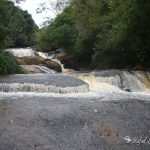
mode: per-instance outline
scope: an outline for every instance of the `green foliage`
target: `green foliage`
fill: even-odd
[[[62,48],[69,52],[73,52],[73,50],[75,46],[77,34],[77,31],[75,25],[75,18],[73,12],[73,8],[72,6],[68,6],[63,12],[57,16],[55,20],[51,22],[49,26],[42,29],[37,33],[37,44],[40,49],[49,50],[51,49]]]
[[[77,18],[77,25],[79,34],[78,41],[77,45],[78,45],[81,56],[83,57],[87,55],[91,56],[92,60],[91,62],[96,66],[100,65],[103,66],[115,66],[119,67],[123,66],[140,64],[145,65],[149,65],[149,60],[150,54],[149,50],[150,44],[150,10],[150,2],[146,0],[142,1],[138,0],[133,1],[129,0],[124,1],[120,0],[74,0],[75,11]]]
[[[46,51],[51,49],[51,41],[49,33],[50,35],[50,33],[47,28],[48,27],[43,27],[41,30],[40,28],[38,32],[36,32],[36,46],[39,50],[43,50]]]
[[[14,56],[11,55],[11,54],[4,52],[1,50],[0,51],[0,73],[1,75],[10,74],[19,73],[23,73],[22,69],[21,68],[18,63],[14,57]]]
[[[14,3],[7,0],[0,0],[0,48],[11,47],[23,47],[33,45],[31,44],[34,44],[35,35],[34,37],[35,32],[37,29],[37,27],[34,22],[31,16],[32,15],[29,15],[27,11],[24,11],[14,5]]]
[[[137,65],[150,66],[150,49],[149,51],[150,45],[150,1],[146,0],[140,1],[142,0],[124,0],[126,1],[120,0],[73,0],[69,7],[68,7],[60,14],[56,18],[48,27],[43,28],[39,35],[40,39],[39,41],[49,49],[54,48],[63,48],[67,50],[67,52],[72,53],[80,61],[87,62],[95,67],[97,66],[106,67],[115,67],[122,68],[128,66],[135,66]]]
[[[33,45],[34,43],[35,35],[34,37],[35,32],[37,29],[37,27],[34,22],[31,16],[27,12],[22,10],[18,7],[15,6],[14,3],[8,0],[0,0],[0,49],[3,49],[9,47],[24,47]],[[7,74],[20,73],[22,72],[21,68],[15,58],[11,55],[0,50],[0,74]]]

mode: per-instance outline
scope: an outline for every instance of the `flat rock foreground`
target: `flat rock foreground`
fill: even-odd
[[[0,79],[0,91],[3,92],[38,92],[55,93],[59,93],[63,94],[70,93],[74,93],[85,92],[89,91],[89,85],[83,81],[73,77],[65,76],[58,74],[52,75],[54,74],[26,74],[24,75],[19,75],[1,76]]]
[[[55,75],[39,75],[17,75],[0,77],[0,150],[150,150],[150,93],[145,93],[127,92],[113,86],[114,91],[95,91],[89,90],[89,85],[81,80],[71,77],[64,76],[59,74]],[[107,89],[109,86],[103,84],[99,84]],[[92,79],[91,81],[94,85],[98,82]],[[131,82],[132,85],[135,82]]]
[[[62,97],[24,96],[8,96],[0,98],[0,150],[150,150],[150,141],[149,137],[150,133],[150,102],[136,99],[112,100],[103,101],[101,97],[88,98],[84,97],[80,98],[74,97]]]

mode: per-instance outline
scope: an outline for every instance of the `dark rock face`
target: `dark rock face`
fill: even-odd
[[[27,57],[19,58],[17,59],[21,65],[43,65],[49,68],[50,69],[54,70],[58,72],[62,72],[62,70],[60,64],[59,64],[56,62],[50,60],[46,60],[39,56],[35,56],[33,57],[29,56]]]
[[[56,62],[49,60],[45,62],[46,66],[49,68],[58,72],[62,72],[62,69],[60,65]]]
[[[56,59],[60,60],[63,65],[64,63],[64,67],[68,69],[80,70],[80,66],[81,67],[77,61],[73,58],[74,57],[68,54],[63,51],[56,51],[58,52],[54,52],[55,56]]]
[[[47,98],[41,97],[34,97],[30,98],[24,97],[12,98],[0,98],[0,149],[3,150],[30,150],[34,149],[41,150],[149,150],[150,146],[148,143],[150,124],[149,122],[150,118],[150,101],[144,101],[129,99],[131,100],[113,101],[99,101],[100,99],[92,99],[93,103],[89,102],[92,100],[89,98],[82,99],[76,98],[57,98],[51,97]],[[123,139],[127,136],[129,136],[133,139],[136,136],[139,140],[140,137],[147,138],[147,142],[143,144],[128,143]]]

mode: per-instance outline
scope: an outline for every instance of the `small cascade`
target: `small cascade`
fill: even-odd
[[[62,64],[60,60],[56,59],[54,54],[50,55],[47,53],[42,52],[38,52],[34,50],[31,48],[9,48],[11,49],[7,49],[4,51],[11,53],[12,55],[20,58],[29,56],[33,57],[37,55],[43,58],[44,59],[48,60],[48,59],[57,63],[61,66],[61,69],[63,73],[66,72],[74,71],[71,69],[65,69],[63,64]],[[31,68],[39,68],[37,69],[42,71],[41,72],[45,73],[45,70],[47,70],[46,73],[50,73],[49,72],[51,73],[51,71],[47,69],[45,69],[47,68],[43,66],[39,66],[39,67],[34,65],[30,66],[32,65],[28,66],[30,65],[26,66],[23,67],[28,69],[29,67],[32,70]]]
[[[31,48],[9,48],[11,49],[6,49],[5,51],[10,53],[14,56],[22,58],[21,57],[31,56],[34,57],[36,53],[36,51],[35,51]]]
[[[123,90],[136,91],[134,92],[142,91],[146,91],[147,89],[146,84],[144,83],[142,78],[145,78],[144,74],[140,73],[142,72],[136,71],[129,72],[125,71],[123,71],[120,73],[121,83],[121,87]],[[146,72],[145,74],[147,74]]]
[[[86,73],[66,73],[70,71],[69,69],[65,69],[63,63],[62,65],[61,61],[55,58],[55,54],[49,55],[48,53],[38,52],[34,51],[32,48],[20,48],[18,49],[8,49],[5,51],[9,52],[15,56],[18,57],[32,56],[33,57],[37,55],[38,55],[47,61],[48,60],[54,61],[55,62],[60,65],[63,73],[65,73],[67,74],[65,75],[73,76],[82,80],[89,84],[90,90],[95,91],[107,91],[111,92],[115,91],[119,91],[138,92],[150,92],[150,74],[149,72],[139,71],[127,71],[115,70],[101,71]],[[55,71],[48,68],[44,66],[40,65],[22,65],[23,68],[29,73],[45,73],[49,74],[51,73],[55,73]]]
[[[133,72],[114,70],[110,70],[112,71],[105,71],[86,73],[71,73],[70,75],[80,79],[84,81],[89,84],[90,89],[94,91],[118,91],[122,90],[130,92],[143,92],[150,91],[150,73],[138,71],[131,71]]]
[[[62,65],[61,61],[53,57],[56,56],[54,54],[50,55],[47,54],[49,53],[37,52],[36,52],[39,56],[45,59],[49,59],[59,64],[61,67],[63,73],[68,71],[68,69],[65,69],[63,63]]]
[[[62,73],[64,73],[75,72],[75,70],[71,69],[67,69],[64,67],[64,63],[63,65],[60,60],[52,58],[51,60],[57,63],[61,66]],[[49,57],[51,57],[50,55]]]
[[[88,75],[90,76],[86,75],[85,76],[83,75],[79,76],[81,75],[77,76],[77,78],[82,80],[89,84],[90,90],[95,91],[104,91],[102,92],[107,91],[116,91],[120,90],[119,86],[118,85],[118,80],[116,78],[112,77],[96,77],[93,75]]]
[[[78,79],[71,77],[67,77],[62,75],[56,74],[23,74],[25,75],[20,74],[22,75],[17,75],[1,76],[0,79],[0,92],[30,92],[49,93],[57,93],[61,94],[74,93],[81,93],[88,92],[89,90],[89,85],[84,82]]]
[[[44,59],[50,59],[48,57],[48,53],[38,52],[36,52],[38,55]]]
[[[140,73],[141,75],[141,79],[147,89],[150,89],[150,73],[148,72],[141,71]]]
[[[52,58],[51,60],[57,63],[61,66],[61,69],[63,73],[66,72],[66,69],[65,69],[63,64],[62,64],[60,60],[56,59],[54,59]]]
[[[48,68],[44,66],[36,65],[21,65],[23,69],[24,68],[28,73],[48,73],[46,74],[53,73],[57,73],[55,71]]]

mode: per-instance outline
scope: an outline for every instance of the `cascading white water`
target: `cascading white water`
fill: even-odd
[[[62,73],[63,72],[68,72],[69,69],[65,69],[63,63],[62,65],[61,61],[55,58],[54,59],[54,54],[50,55],[47,53],[42,52],[38,52],[36,51],[31,48],[12,48],[4,50],[6,51],[17,57],[21,58],[22,57],[30,56],[33,57],[37,55],[43,58],[44,59],[48,59],[57,63],[61,66]]]
[[[14,56],[21,58],[21,57],[25,57],[29,56],[33,57],[37,55],[38,55],[44,59],[49,59],[53,61],[58,63],[61,67],[62,68],[62,72],[64,72],[65,69],[64,68],[63,64],[60,63],[62,62],[58,61],[60,60],[54,59],[53,60],[54,54],[49,56],[48,53],[38,52],[34,50],[31,48],[9,48],[11,49],[6,49],[5,51],[10,53]],[[55,71],[48,68],[44,66],[38,65],[22,65],[22,67],[26,70],[30,72],[28,73],[34,73],[32,72],[39,73],[55,73]]]
[[[78,79],[76,79],[72,77],[67,77],[62,75],[56,74],[25,74],[23,75],[16,75],[4,76],[0,77],[0,92],[39,92],[44,93],[42,92],[51,93],[64,93],[62,94],[71,93],[78,93],[83,92],[81,93],[88,92],[89,90],[89,85],[84,82]]]
[[[54,54],[50,55],[47,54],[49,53],[37,52],[36,52],[39,56],[45,59],[49,59],[57,63],[61,66],[62,72],[66,72],[66,68],[65,70],[63,63],[62,65],[61,61],[55,58],[54,59]]]
[[[146,91],[148,87],[146,87],[144,82],[142,78],[144,77],[144,74],[142,72],[134,71],[130,72],[124,71],[120,72],[123,74],[119,76],[121,77],[121,78],[122,86],[121,84],[122,89],[126,89],[124,90],[129,89],[131,91],[136,91],[134,92],[139,91]]]
[[[103,71],[87,73],[76,73],[68,74],[66,75],[74,76],[88,83],[90,87],[91,90],[96,91],[119,91],[123,90],[126,91],[137,92],[150,91],[150,73],[146,72],[138,71],[130,71],[132,72],[126,71],[113,70],[109,71]],[[33,56],[33,58],[36,54],[38,55],[44,59],[49,59],[56,62],[61,66],[62,70],[62,72],[67,72],[68,70],[69,69],[65,69],[63,64],[62,64],[60,60],[53,58],[55,57],[54,54],[50,55],[47,54],[49,53],[37,52],[30,48],[26,48],[20,49],[22,48],[18,49],[7,49],[6,51],[10,52],[11,53],[15,56],[18,57]],[[23,68],[28,69],[30,74],[31,73],[33,72],[40,73],[56,73],[52,70],[47,68],[47,67],[39,65],[24,65]]]
[[[57,59],[53,59],[53,57],[51,60],[59,64],[61,67],[62,72],[67,72],[64,70],[67,70],[63,67],[65,66],[61,63],[61,61]]]
[[[150,74],[146,72],[136,71],[129,72],[127,71],[118,71],[120,70],[114,71],[110,71],[95,72],[89,73],[74,73],[69,75],[74,76],[88,83],[90,87],[91,90],[96,91],[119,91],[121,90],[133,92],[145,92],[150,91]]]
[[[7,49],[4,51],[8,52],[17,57],[19,57],[22,58],[20,57],[32,56],[32,57],[35,56],[36,52],[37,51],[35,51],[31,48],[9,48],[11,49]]]
[[[55,71],[48,68],[44,66],[38,65],[21,65],[23,69],[24,68],[28,73],[57,73]]]
[[[38,55],[44,59],[48,59],[48,53],[38,52],[36,52]]]

